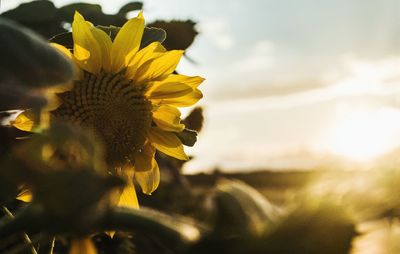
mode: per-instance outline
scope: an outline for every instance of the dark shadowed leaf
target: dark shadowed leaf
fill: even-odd
[[[44,22],[48,22],[53,20],[56,14],[57,9],[51,1],[45,0],[37,0],[39,1],[34,1],[26,3],[23,3],[14,9],[5,12],[1,14],[3,17],[11,19],[21,23],[31,22],[35,23]]]
[[[353,238],[357,235],[354,223],[343,207],[326,203],[322,203],[318,205],[306,204],[301,206],[289,216],[273,231],[268,233],[256,243],[254,243],[252,253],[283,253],[314,254],[324,253],[329,254],[338,254],[349,253]]]
[[[143,35],[140,48],[143,48],[150,44],[150,43],[158,41],[158,42],[163,43],[166,38],[166,33],[163,29],[152,27],[146,27]]]
[[[275,227],[280,222],[281,212],[257,191],[244,183],[238,181],[225,180],[218,182],[217,189],[213,197],[214,211],[214,234],[227,236],[231,235],[254,236],[258,236],[264,233],[265,231]]]
[[[193,109],[189,114],[183,121],[187,129],[193,130],[197,132],[200,132],[203,126],[204,119],[203,112],[203,108],[201,107],[197,107]]]
[[[173,49],[185,50],[192,44],[195,38],[198,33],[195,27],[196,23],[190,20],[185,21],[172,21],[168,22],[164,21],[157,21],[148,25],[152,27],[157,27],[162,29],[166,31],[167,37],[163,44],[168,50],[175,50]]]
[[[197,139],[197,132],[192,130],[186,129],[185,128],[182,132],[178,133],[176,133],[177,137],[181,140],[182,144],[186,145],[187,146],[192,146],[196,143]]]
[[[69,81],[73,76],[73,67],[70,61],[64,56],[52,47],[44,40],[31,31],[1,17],[0,22],[0,40],[2,44],[0,48],[0,86],[5,83],[18,83],[23,86],[34,88],[58,84]]]
[[[143,9],[143,3],[141,2],[130,2],[123,6],[122,6],[118,12],[118,14],[122,15],[126,15],[128,13],[132,11],[139,10]]]

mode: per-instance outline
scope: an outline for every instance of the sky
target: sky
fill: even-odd
[[[200,105],[204,105],[206,120],[204,130],[200,133],[195,147],[186,150],[196,158],[187,164],[184,171],[188,173],[204,172],[219,168],[223,170],[284,169],[301,169],[318,168],[330,163],[333,157],[361,163],[368,162],[400,146],[400,20],[398,16],[400,0],[344,0],[326,1],[304,0],[144,0],[144,14],[147,21],[159,19],[192,19],[197,22],[197,29],[201,32],[186,54],[197,64],[184,60],[178,67],[179,72],[190,75],[201,75],[207,79],[201,88],[205,96]],[[101,4],[106,13],[115,13],[127,0],[103,1],[88,1]],[[2,11],[12,8],[25,1],[2,0]],[[54,0],[57,7],[74,1]]]

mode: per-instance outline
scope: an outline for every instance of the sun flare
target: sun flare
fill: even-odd
[[[353,112],[348,112],[337,119],[330,130],[328,135],[327,146],[327,150],[332,153],[355,161],[366,162],[374,159],[396,147],[399,125],[399,112],[396,110],[388,108],[383,108],[379,109],[371,109],[364,111],[353,110]]]

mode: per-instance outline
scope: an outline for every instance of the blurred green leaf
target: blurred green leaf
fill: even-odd
[[[33,22],[36,23],[51,22],[54,18],[56,14],[57,9],[51,1],[45,0],[37,0],[29,2],[20,4],[17,8],[4,12],[1,15],[6,18],[14,20],[20,23],[29,23]]]
[[[257,236],[263,234],[267,229],[274,228],[280,220],[281,216],[280,210],[269,202],[256,190],[242,182],[229,180],[223,180],[218,183],[216,191],[213,196],[214,216],[213,222],[214,226],[214,233],[218,235],[222,235],[226,236],[231,235],[240,235],[244,236],[249,235]]]
[[[143,9],[143,3],[141,2],[130,2],[121,7],[119,11],[118,12],[119,15],[125,15],[130,12],[132,11],[139,10]]]
[[[166,31],[167,36],[168,35],[163,44],[168,50],[172,50],[177,49],[182,50],[186,50],[193,42],[198,33],[195,27],[196,23],[191,20],[181,21],[177,21],[173,20],[168,22],[164,21],[156,21],[148,25],[148,26],[160,28]]]
[[[192,130],[188,129],[185,128],[182,132],[176,133],[176,135],[184,145],[189,146],[194,146],[197,140],[197,132]]]
[[[201,107],[197,107],[193,109],[189,114],[183,121],[187,129],[193,130],[197,132],[200,132],[203,126],[204,119],[203,112],[203,108]]]
[[[146,27],[144,31],[144,32],[141,43],[140,48],[143,48],[149,45],[150,43],[158,41],[158,42],[163,43],[166,38],[166,33],[163,29],[152,27]]]
[[[148,208],[134,209],[122,208],[116,207],[103,217],[98,226],[103,230],[113,230],[136,233],[141,236],[145,235],[153,239],[157,242],[161,242],[169,248],[172,253],[181,253],[185,250],[192,244],[196,242],[207,229],[198,226],[192,221],[185,217],[171,216]]]
[[[2,43],[2,47],[0,47],[0,87],[5,84],[13,84],[17,83],[22,86],[34,88],[63,83],[69,81],[73,76],[73,67],[70,61],[64,56],[56,50],[51,47],[48,43],[28,29],[22,27],[13,22],[0,18],[0,39]],[[20,92],[18,89],[15,90]]]
[[[304,204],[300,206],[278,225],[275,230],[267,234],[253,245],[253,253],[283,253],[314,254],[324,253],[329,254],[341,254],[349,252],[353,238],[357,235],[355,225],[353,221],[343,207],[322,202],[318,204]]]

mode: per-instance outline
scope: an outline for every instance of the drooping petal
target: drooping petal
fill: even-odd
[[[153,146],[158,150],[168,155],[178,159],[181,160],[188,160],[188,158],[183,149],[183,145],[179,139],[174,133],[170,132],[166,132],[158,128],[151,128],[149,131],[149,139]]]
[[[75,60],[80,67],[85,70],[92,73],[97,73],[101,70],[102,64],[102,52],[99,44],[93,32],[93,28],[91,24],[85,21],[82,15],[75,11],[74,20],[72,26],[72,33],[74,44],[74,56]]]
[[[155,152],[155,148],[148,142],[143,146],[143,148],[141,152],[136,152],[135,157],[135,163],[134,167],[136,172],[148,171],[152,169],[153,167],[152,160],[154,157]]]
[[[14,119],[16,120],[11,121],[11,125],[20,130],[29,132],[33,130],[37,124],[34,120],[35,118],[35,114],[32,112],[34,111],[25,111],[21,113]]]
[[[180,123],[181,120],[180,115],[181,117],[181,112],[175,107],[174,107],[167,105],[162,105],[156,109],[157,110],[153,112],[153,120],[160,129],[167,131],[177,132],[181,132],[185,127],[185,125]]]
[[[132,182],[132,179],[130,179],[127,184],[124,188],[119,199],[118,206],[122,207],[135,208],[139,208],[139,205],[136,193],[135,188]]]
[[[193,91],[192,87],[183,83],[163,83],[152,90],[150,94],[148,94],[148,98],[152,100],[166,99],[171,98],[181,97],[190,93]]]
[[[169,76],[176,68],[184,52],[185,51],[179,50],[172,50],[161,54],[160,56],[154,59],[147,61],[143,65],[139,67],[133,79],[135,83],[140,84],[147,82],[152,81],[162,80]]]
[[[118,33],[112,45],[111,52],[111,72],[119,72],[122,68],[126,67],[137,52],[138,52],[144,29],[144,20],[142,12],[140,12],[137,17],[130,20],[125,23]]]
[[[160,181],[160,174],[159,167],[157,163],[154,158],[152,158],[153,162],[153,164],[152,162],[153,167],[151,170],[142,172],[136,172],[135,174],[135,178],[137,182],[138,182],[142,189],[143,193],[148,194],[150,194],[157,189],[158,186]]]
[[[160,56],[162,52],[163,53],[167,50],[162,46],[160,42],[154,42],[142,49],[134,56],[128,65],[126,73],[126,77],[129,79],[133,79],[139,67],[144,64],[144,63]]]
[[[175,98],[165,99],[161,100],[153,101],[153,103],[163,105],[163,104],[178,107],[188,107],[193,105],[199,101],[203,96],[202,92],[198,89],[196,88],[194,91],[184,96]]]
[[[176,84],[184,84],[191,87],[193,89],[197,88],[204,80],[204,78],[197,76],[189,76],[177,74],[171,74],[165,79],[161,81],[158,81],[149,83],[146,93],[147,97],[148,96],[155,90],[160,86],[162,86],[168,83],[169,84],[173,83]]]
[[[99,45],[102,53],[101,52],[102,58],[102,66],[105,71],[110,72],[111,70],[111,58],[110,58],[112,43],[111,38],[102,30],[95,27],[93,27],[92,29],[93,34]]]

